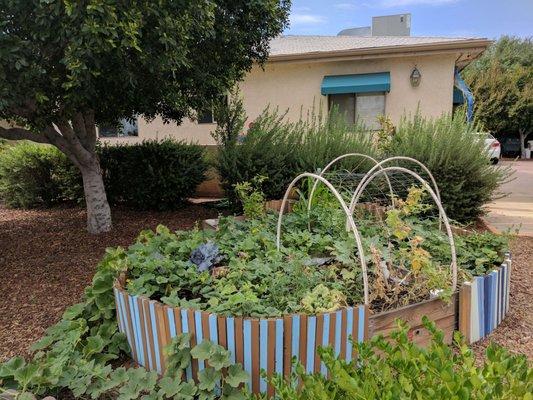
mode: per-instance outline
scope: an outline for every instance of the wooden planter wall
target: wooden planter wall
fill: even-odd
[[[444,335],[444,339],[446,343],[451,343],[453,338],[453,333],[456,328],[456,316],[457,294],[454,294],[448,303],[437,298],[410,305],[370,316],[369,321],[369,337],[380,334],[385,337],[389,337],[391,333],[397,329],[396,319],[400,319],[407,323],[410,328],[408,332],[409,338],[418,345],[423,347],[429,344],[431,340],[431,334],[424,328],[421,317],[426,316],[435,323],[437,328],[443,331]]]
[[[218,316],[214,314],[190,309],[182,309],[168,306],[141,296],[130,296],[118,282],[114,287],[119,328],[127,337],[135,361],[149,370],[157,370],[161,375],[165,370],[165,357],[163,349],[174,336],[183,333],[192,333],[192,347],[206,339],[221,345],[232,353],[232,362],[241,363],[250,376],[248,387],[254,393],[266,392],[273,395],[273,390],[260,375],[261,368],[265,370],[269,376],[275,372],[289,377],[291,370],[291,358],[296,356],[308,372],[326,372],[325,366],[321,363],[317,350],[318,346],[332,346],[340,357],[349,361],[355,356],[355,350],[349,337],[360,343],[368,338],[368,311],[366,306],[349,307],[333,312],[310,316],[297,314],[285,316],[281,318],[262,319]],[[203,361],[194,360],[186,372],[187,379],[195,378],[205,366]]]
[[[426,316],[436,323],[437,328],[443,331],[446,343],[451,343],[454,330],[459,329],[470,343],[480,340],[498,326],[508,312],[511,265],[511,258],[509,253],[504,263],[487,275],[474,278],[472,282],[465,283],[449,302],[434,299],[370,316],[368,308],[362,305],[316,315],[293,314],[278,318],[263,319],[219,316],[211,313],[189,309],[171,307],[145,297],[128,295],[121,283],[117,281],[114,290],[119,328],[126,336],[135,361],[149,370],[156,370],[162,375],[165,370],[165,356],[162,349],[178,334],[191,333],[191,347],[206,340],[219,344],[231,352],[232,362],[241,364],[250,377],[248,387],[252,392],[273,394],[273,389],[259,374],[263,368],[270,377],[274,372],[289,376],[291,372],[291,358],[295,356],[308,372],[327,372],[317,352],[318,346],[332,346],[337,355],[350,362],[355,356],[355,350],[349,338],[361,342],[377,334],[382,334],[387,338],[396,327],[395,319],[402,319],[410,325],[409,336],[416,343],[424,347],[430,340],[430,335],[422,324],[422,316]],[[203,361],[193,360],[186,372],[186,379],[196,378],[198,374],[205,366]]]
[[[508,253],[504,262],[500,266],[484,276],[476,277],[470,282],[464,283],[460,291],[459,300],[460,304],[459,311],[459,329],[470,344],[482,339],[494,330],[503,320],[509,309],[510,279],[511,275],[511,255]]]

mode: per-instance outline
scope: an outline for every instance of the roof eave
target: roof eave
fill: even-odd
[[[374,47],[359,49],[312,52],[302,53],[288,54],[270,55],[268,62],[294,61],[303,60],[311,60],[322,61],[355,58],[366,58],[381,57],[393,55],[411,55],[414,53],[424,53],[429,54],[434,53],[470,51],[479,52],[483,52],[493,41],[486,39],[469,39],[460,41],[428,43],[408,45],[401,45]]]

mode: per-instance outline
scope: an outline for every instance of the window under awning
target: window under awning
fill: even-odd
[[[351,75],[347,75],[325,76],[322,81],[321,90],[322,95],[334,94],[353,93],[384,92],[390,91],[390,72],[382,72],[380,73],[357,74]]]

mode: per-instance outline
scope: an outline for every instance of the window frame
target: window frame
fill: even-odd
[[[213,106],[211,106],[210,110],[205,111],[202,115],[197,114],[197,118],[196,122],[198,125],[215,124],[217,123],[214,116],[214,111]],[[226,103],[228,103],[229,99],[227,94],[222,94],[224,95],[218,95],[223,98]],[[205,117],[208,113],[210,117],[209,121],[205,121],[200,117]]]
[[[117,129],[116,134],[112,135],[102,135],[102,129],[108,130],[113,128],[104,126],[102,127],[98,126],[97,129],[97,137],[100,139],[113,139],[132,138],[139,137],[139,118],[135,116],[134,121],[135,121],[136,133],[135,135],[125,134],[120,135],[118,130]],[[127,119],[122,118],[118,121],[122,123],[122,127],[124,127],[124,123],[121,121],[128,121]]]

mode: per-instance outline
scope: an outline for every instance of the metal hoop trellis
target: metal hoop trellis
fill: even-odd
[[[359,157],[367,159],[373,162],[375,165],[370,171],[375,170],[373,169],[381,164],[374,158],[368,155],[359,153],[348,153],[337,157],[331,161],[322,169],[318,175],[322,177],[333,165],[339,161],[349,157]],[[312,205],[313,196],[320,181],[319,180],[315,180],[309,195],[307,211],[310,212]],[[387,175],[385,175],[385,178],[389,187],[391,198],[394,194],[391,183]],[[383,168],[379,167],[381,169]]]
[[[364,180],[360,190],[356,192],[349,211],[351,216],[355,207],[358,202],[361,195],[370,182],[378,176],[382,174],[386,174],[388,172],[394,172],[394,171],[406,173],[412,176],[421,183],[424,188],[428,191],[439,210],[439,218],[441,218],[445,226],[450,245],[451,253],[451,264],[450,266],[452,274],[452,291],[456,291],[457,281],[457,265],[456,252],[452,229],[444,209],[437,195],[431,187],[428,182],[415,172],[406,168],[400,167],[386,167],[386,168],[376,171],[366,179]]]
[[[297,182],[302,179],[309,177],[324,183],[333,194],[339,202],[347,218],[349,226],[350,227],[355,238],[363,275],[364,302],[367,306],[369,302],[368,277],[367,270],[361,238],[359,232],[347,205],[340,194],[328,180],[319,175],[311,173],[302,173],[295,178],[288,186],[282,201],[277,226],[277,233],[276,242],[278,252],[281,246],[281,229],[284,212],[290,193]]]
[[[429,177],[431,181],[436,195],[440,203],[441,200],[440,191],[432,173],[423,163],[416,159],[410,157],[404,156],[395,156],[384,159],[371,168],[359,183],[354,192],[351,199],[349,208],[352,215],[355,209],[355,204],[354,199],[360,196],[361,189],[365,182],[377,169],[383,170],[383,165],[398,160],[408,161],[417,165],[420,166]],[[441,227],[442,215],[439,209],[439,230]],[[391,186],[391,203],[394,208],[393,191]],[[390,187],[390,181],[388,175],[385,174],[385,177]]]

